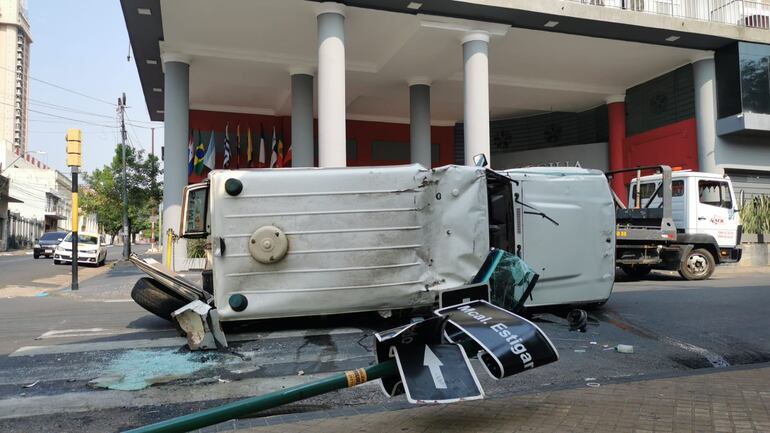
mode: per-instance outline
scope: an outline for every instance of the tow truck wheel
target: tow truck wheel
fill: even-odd
[[[132,290],[131,296],[134,301],[146,310],[161,318],[171,321],[171,313],[187,304],[188,302],[165,291],[157,281],[151,278],[140,278],[135,284]]]
[[[702,249],[693,249],[686,257],[680,265],[679,274],[687,280],[701,280],[708,279],[714,271],[715,267],[715,261],[712,255],[708,250]]]
[[[625,265],[620,268],[630,277],[634,279],[640,279],[646,277],[651,271],[652,267],[648,265]]]

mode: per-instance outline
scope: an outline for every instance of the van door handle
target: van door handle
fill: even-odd
[[[698,220],[705,220],[708,218],[704,217],[698,217]]]

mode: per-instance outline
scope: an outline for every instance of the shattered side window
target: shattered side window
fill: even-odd
[[[535,272],[519,257],[507,251],[499,250],[503,253],[489,280],[491,291],[491,302],[495,305],[510,311],[513,311],[519,307],[519,302],[524,303],[523,295],[535,276]]]

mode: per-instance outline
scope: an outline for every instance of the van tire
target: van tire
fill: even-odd
[[[680,265],[679,273],[685,280],[703,280],[707,279],[713,274],[716,265],[714,257],[708,250],[701,248],[697,248],[692,250],[685,256]]]
[[[163,289],[160,283],[153,279],[145,277],[138,280],[132,289],[131,296],[134,301],[143,308],[159,317],[170,321],[172,320],[171,313],[187,304],[188,302],[170,293]]]
[[[641,279],[647,276],[651,271],[652,267],[648,265],[622,265],[621,268],[627,276],[633,279]]]

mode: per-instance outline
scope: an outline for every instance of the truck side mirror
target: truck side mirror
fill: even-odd
[[[188,185],[184,190],[184,198],[182,210],[181,221],[180,236],[184,238],[204,238],[208,236],[207,228],[208,220],[208,201],[209,185],[207,181],[203,183]]]
[[[484,167],[488,166],[488,162],[486,156],[482,153],[475,155],[473,158],[474,165],[477,167]]]

